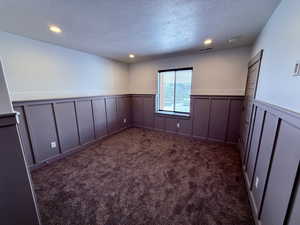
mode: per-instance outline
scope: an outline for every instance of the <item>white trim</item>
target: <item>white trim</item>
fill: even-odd
[[[245,94],[245,90],[243,89],[192,89],[191,94],[194,95],[243,95]],[[156,94],[156,90],[148,90],[136,89],[130,91],[130,94]]]
[[[107,95],[108,95],[129,94],[128,90],[87,90],[85,91],[56,91],[58,92],[52,91],[38,91],[18,92],[11,92],[10,94],[13,101],[14,101],[37,100],[42,99],[67,98],[74,97],[86,97],[90,96]]]

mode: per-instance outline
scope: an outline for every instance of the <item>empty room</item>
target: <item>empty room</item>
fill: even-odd
[[[297,96],[300,92],[300,0],[164,0],[98,0],[90,1],[24,0],[0,0],[0,221],[0,225],[300,225],[300,102]]]

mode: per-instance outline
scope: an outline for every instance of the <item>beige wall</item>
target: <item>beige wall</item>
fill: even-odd
[[[0,32],[0,60],[3,64],[3,68],[12,100],[42,99],[53,98],[74,97],[96,95],[119,94],[128,93],[128,65],[110,60],[105,58],[61,47],[3,32]]]
[[[149,61],[129,65],[129,92],[135,94],[154,94],[156,91],[156,83],[157,71],[163,69],[168,69],[186,67],[193,67],[192,90],[192,94],[223,95],[243,95],[247,76],[247,64],[249,60],[251,47],[242,47],[244,48],[239,48],[224,50],[203,54],[194,54],[181,56]]]
[[[300,61],[300,30],[299,26],[300,16],[300,0],[283,0],[276,9],[256,41],[253,51],[253,55],[261,49],[264,49],[264,55],[262,61],[259,83],[258,82],[257,99],[273,104],[298,112],[300,112],[300,103],[299,99],[300,93],[300,77],[292,76],[296,61]]]

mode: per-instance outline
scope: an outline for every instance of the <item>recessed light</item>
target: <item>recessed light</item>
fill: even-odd
[[[212,44],[213,40],[212,42],[212,39],[206,39],[204,42],[205,45],[209,45]]]
[[[61,33],[62,32],[61,28],[55,25],[49,25],[49,30],[55,33]]]
[[[133,54],[129,54],[130,59],[131,58],[135,58],[135,55]]]

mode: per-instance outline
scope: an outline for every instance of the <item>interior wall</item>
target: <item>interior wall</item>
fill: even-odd
[[[26,224],[39,225],[39,224],[34,195],[32,189],[28,172],[26,168],[19,136],[16,124],[16,119],[14,114],[12,114],[12,107],[7,89],[0,62],[0,140],[1,146],[0,169],[0,184],[1,188],[0,195],[1,202],[0,207],[0,214],[1,220],[6,224]]]
[[[133,94],[155,94],[156,90],[156,75],[158,70],[186,67],[193,67],[192,90],[192,94],[197,95],[243,95],[245,87],[247,75],[247,66],[251,52],[251,47],[244,47],[238,48],[217,51],[204,54],[193,54],[148,61],[129,65],[129,91]]]
[[[278,7],[274,12],[255,43],[252,55],[256,54],[260,49],[264,49],[264,53],[262,61],[261,69],[257,93],[257,99],[295,111],[300,113],[300,106],[298,96],[300,93],[300,77],[293,76],[293,72],[295,67],[296,62],[300,60],[299,51],[300,53],[300,32],[299,28],[300,14],[300,0],[285,0],[280,3]]]
[[[1,61],[0,64],[0,114],[12,113],[11,112],[13,111],[12,108],[11,102],[9,96],[7,87],[2,68]]]
[[[2,63],[10,94],[13,101],[20,100],[42,99],[99,95],[122,94],[128,93],[128,65],[97,56],[66,48],[22,37],[4,32],[0,32],[0,59]]]

